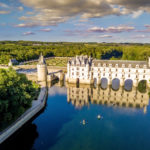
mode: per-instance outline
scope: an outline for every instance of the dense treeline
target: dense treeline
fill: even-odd
[[[26,109],[28,109],[31,105],[33,99],[37,98],[37,97],[39,89],[38,85],[28,80],[27,79],[25,75],[21,74],[17,74],[15,70],[9,69],[8,70],[0,69],[0,130],[2,129],[17,118],[19,116],[23,113],[24,113]]]
[[[84,54],[82,55],[88,55],[98,59],[116,59],[137,60],[146,60],[149,55],[150,57],[150,44],[128,44],[104,43],[80,43],[58,42],[60,43],[55,42],[51,43],[52,42],[43,42],[23,41],[1,41],[0,44],[0,64],[7,64],[10,58],[15,58],[20,62],[38,58],[41,52],[42,52],[44,56],[48,57],[53,56],[61,56],[59,57],[67,56],[69,57],[72,56]]]

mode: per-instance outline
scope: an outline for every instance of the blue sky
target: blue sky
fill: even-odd
[[[135,42],[150,43],[150,0],[6,0],[0,0],[0,40],[22,40],[45,41],[51,41],[49,42],[57,41],[86,42]]]

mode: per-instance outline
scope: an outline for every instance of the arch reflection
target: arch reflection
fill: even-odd
[[[126,81],[125,79],[124,89],[127,91],[131,91],[133,86],[133,81],[131,79],[127,79]]]
[[[102,78],[101,81],[101,85],[100,85],[102,89],[107,89],[108,85],[108,79],[106,78]]]
[[[112,89],[116,91],[119,90],[120,84],[120,80],[118,78],[114,78],[112,81]]]
[[[116,91],[115,91],[110,87],[104,90],[98,87],[94,88],[90,87],[92,86],[84,85],[80,85],[80,87],[78,88],[74,85],[67,85],[67,101],[73,104],[76,108],[80,108],[84,106],[87,106],[91,103],[102,104],[106,104],[111,106],[128,107],[137,107],[144,108],[144,112],[146,112],[146,109],[149,103],[149,97],[148,92],[144,93],[139,92],[136,88],[132,88],[132,91],[127,91],[122,88],[120,88]]]

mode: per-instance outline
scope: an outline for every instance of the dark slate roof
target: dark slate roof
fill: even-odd
[[[109,67],[110,63],[112,66],[113,67],[117,66],[115,65],[118,64],[118,67],[122,67],[122,65],[126,65],[124,66],[125,68],[129,67],[130,64],[131,66],[131,68],[136,68],[137,65],[139,65],[139,68],[143,68],[145,64],[147,68],[148,66],[148,65],[147,61],[135,61],[121,60],[93,60],[93,61],[92,65],[93,63],[95,67],[100,66],[106,65],[106,67]]]

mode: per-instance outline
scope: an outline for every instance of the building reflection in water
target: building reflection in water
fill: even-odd
[[[87,107],[90,103],[102,104],[102,105],[105,104],[110,106],[129,107],[136,107],[143,108],[144,113],[146,113],[148,104],[149,104],[149,96],[147,91],[144,93],[139,92],[138,89],[133,87],[131,91],[128,91],[121,87],[117,90],[114,90],[110,87],[105,88],[107,89],[103,89],[100,87],[95,87],[95,88],[88,85],[79,85],[78,87],[75,85],[67,84],[67,101],[72,103],[76,108],[80,108],[86,105]]]

